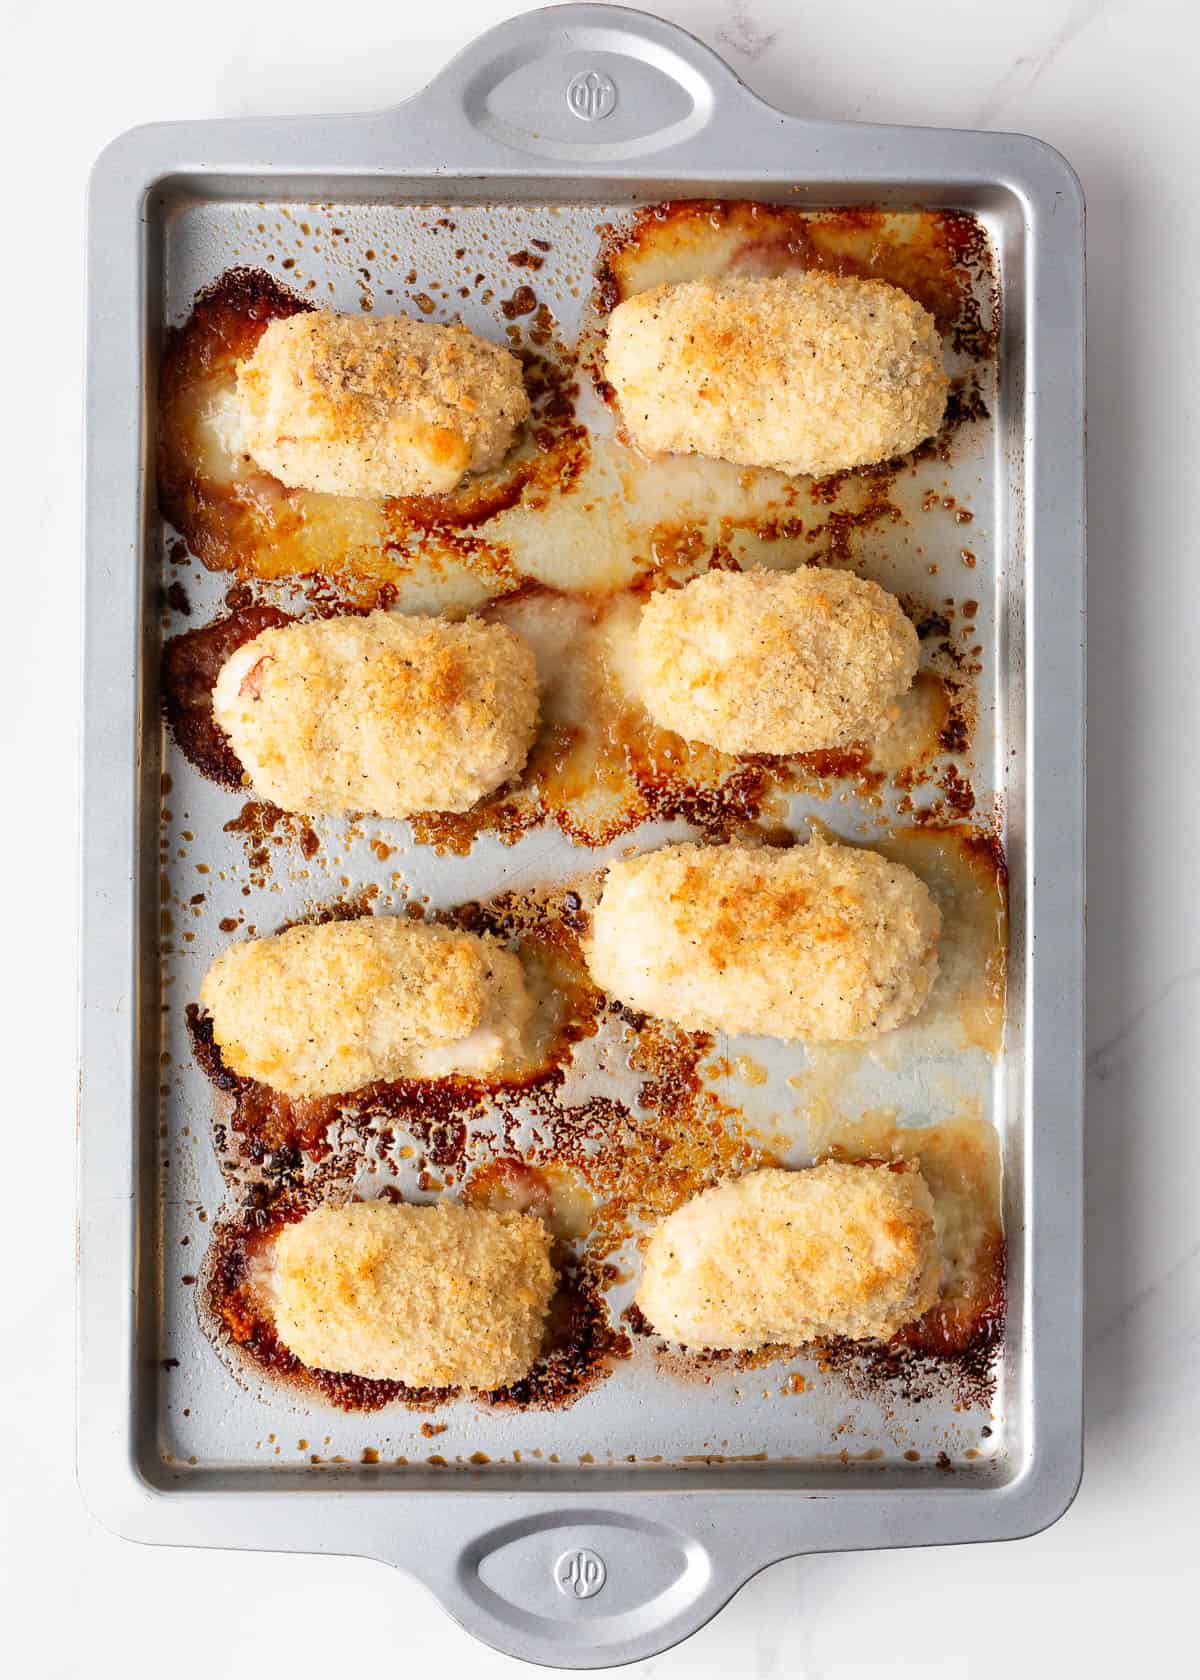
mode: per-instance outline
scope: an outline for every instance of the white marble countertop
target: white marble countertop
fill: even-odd
[[[1032,1540],[1002,1546],[804,1558],[768,1570],[687,1645],[641,1666],[646,1675],[960,1676],[1161,1673],[1186,1667],[1197,1568],[1192,1506],[1200,1485],[1187,1434],[1200,1370],[1200,1129],[1194,1116],[1200,949],[1195,887],[1200,804],[1194,768],[1198,631],[1194,479],[1200,349],[1195,306],[1200,224],[1192,172],[1200,143],[1200,7],[1177,0],[840,0],[657,0],[657,8],[713,43],[760,92],[786,109],[828,117],[1026,130],[1060,147],[1081,174],[1089,202],[1091,566],[1088,1463],[1079,1499],[1058,1525]],[[103,7],[26,6],[7,18],[3,123],[11,169],[3,285],[8,376],[6,561],[22,580],[10,595],[10,640],[0,665],[0,722],[9,795],[37,796],[38,823],[6,824],[3,992],[11,1138],[37,1137],[38,1189],[11,1169],[3,1219],[4,1487],[3,1641],[14,1675],[239,1680],[270,1671],[302,1680],[368,1664],[484,1677],[517,1672],[517,1665],[472,1644],[412,1582],[370,1561],[138,1549],[108,1535],[82,1509],[72,1471],[72,1067],[82,228],[85,172],[104,141],[134,123],[157,118],[373,108],[410,93],[475,33],[516,9],[504,0],[454,0],[429,8],[367,0],[343,10],[305,0],[263,10],[239,0],[195,0],[185,7],[116,0]]]

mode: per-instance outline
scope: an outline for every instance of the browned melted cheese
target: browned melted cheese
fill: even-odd
[[[516,582],[503,552],[471,534],[502,510],[523,502],[537,508],[552,491],[570,487],[587,458],[587,433],[574,419],[575,377],[570,353],[555,339],[549,311],[537,316],[526,333],[511,329],[510,346],[522,361],[533,412],[526,440],[502,466],[445,495],[381,499],[336,496],[288,488],[227,446],[225,427],[234,412],[235,368],[251,354],[268,323],[310,309],[312,305],[261,271],[235,268],[199,295],[187,323],[167,336],[160,377],[158,476],[162,510],[208,568],[263,579],[319,574],[339,578],[362,604],[374,604],[383,589],[410,575],[415,555],[453,557],[479,569],[491,593]]]
[[[994,327],[984,323],[972,293],[971,277],[987,271],[987,238],[974,216],[951,210],[899,215],[871,207],[815,211],[746,200],[679,200],[648,206],[624,224],[609,229],[598,267],[598,303],[605,313],[633,293],[657,285],[715,273],[763,277],[813,270],[888,282],[906,291],[929,311],[954,348],[973,356],[986,356],[994,350]]]
[[[319,1198],[292,1193],[278,1198],[266,1207],[255,1207],[215,1228],[200,1284],[201,1313],[210,1334],[222,1341],[244,1375],[280,1381],[300,1399],[319,1398],[344,1410],[372,1412],[398,1403],[417,1410],[434,1410],[459,1394],[454,1388],[419,1388],[392,1379],[369,1378],[308,1367],[284,1346],[274,1326],[270,1288],[271,1246],[281,1227],[302,1217]],[[629,1355],[628,1335],[610,1324],[602,1296],[603,1277],[563,1256],[559,1269],[559,1287],[551,1302],[542,1352],[527,1376],[505,1388],[475,1394],[476,1398],[496,1407],[528,1410],[570,1407],[608,1374],[613,1362]]]

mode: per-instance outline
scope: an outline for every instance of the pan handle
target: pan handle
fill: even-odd
[[[740,1550],[713,1518],[719,1501],[710,1496],[668,1500],[670,1515],[657,1509],[654,1498],[599,1508],[562,1505],[510,1516],[445,1556],[433,1535],[424,1558],[404,1557],[444,1606],[472,1635],[510,1656],[538,1664],[578,1669],[614,1666],[658,1654],[688,1636],[706,1623],[765,1562],[752,1542]]]
[[[510,19],[481,36],[450,62],[418,98],[422,122],[435,122],[447,157],[461,156],[463,139],[485,137],[489,143],[525,157],[591,168],[677,149],[700,136],[718,119],[774,116],[718,55],[682,28],[637,10],[598,4],[552,6]]]

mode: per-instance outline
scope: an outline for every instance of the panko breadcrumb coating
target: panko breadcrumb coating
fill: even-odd
[[[422,1386],[461,1386],[492,1390],[526,1377],[541,1348],[546,1314],[555,1286],[548,1231],[538,1218],[450,1204],[413,1205],[376,1202],[319,1208],[281,1230],[274,1243],[274,1324],[284,1345],[308,1367]]]
[[[467,473],[482,473],[500,464],[530,409],[520,364],[508,350],[482,339],[458,324],[441,325],[400,316],[354,317],[313,310],[270,322],[251,356],[237,368],[242,450],[287,487],[347,496],[386,497],[451,492]]]
[[[227,734],[256,792],[285,810],[305,814],[352,811],[399,818],[426,811],[463,812],[523,767],[538,724],[538,684],[534,655],[524,639],[503,626],[472,620],[458,623],[379,610],[366,617],[344,617],[268,629],[239,648],[223,666],[214,689],[214,717]]]
[[[398,917],[370,917],[290,928],[281,934],[232,944],[213,962],[201,986],[200,1000],[211,1016],[215,1040],[229,1069],[292,1096],[317,1096],[352,1091],[378,1080],[437,1077],[454,1073],[484,1075],[520,1052],[522,1031],[534,1011],[520,959],[490,938]]]
[[[756,1034],[791,1040],[871,1040],[907,1021],[923,1007],[936,974],[941,914],[926,887],[910,870],[871,851],[813,840],[785,851],[766,847],[675,845],[609,866],[585,955],[596,984],[628,1005],[693,1030]]]
[[[636,1304],[659,1334],[693,1347],[751,1349],[774,1344],[793,1345],[830,1337],[885,1340],[929,1310],[937,1298],[941,1267],[931,1195],[918,1169],[904,1163],[852,1164],[831,1161],[804,1171],[765,1169],[705,1191],[669,1215],[652,1233],[645,1251]]]
[[[646,452],[690,453],[793,474],[822,475],[902,455],[939,430],[949,389],[934,317],[907,294],[888,283],[813,272],[772,277],[699,280],[658,286],[632,296],[612,310],[607,333],[606,371],[632,439]]]
[[[646,605],[635,637],[641,696],[656,724],[730,753],[791,754],[869,742],[883,732],[896,715],[895,700],[910,687],[919,659],[918,635],[896,599],[876,584],[844,571],[805,567],[798,571],[708,572],[678,589],[661,589]]]

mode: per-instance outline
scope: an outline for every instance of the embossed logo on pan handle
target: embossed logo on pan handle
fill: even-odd
[[[607,1569],[604,1561],[597,1552],[588,1548],[577,1548],[562,1554],[555,1567],[555,1579],[560,1591],[566,1595],[581,1599],[593,1598],[602,1590],[607,1579]]]
[[[500,1650],[528,1661],[582,1668],[606,1667],[656,1653],[697,1628],[761,1562],[753,1546],[732,1546],[721,1559],[684,1526],[664,1523],[638,1509],[605,1509],[590,1505],[530,1512],[474,1535],[453,1559],[449,1574],[432,1569],[425,1577],[464,1625]],[[487,1507],[475,1505],[468,1520],[487,1519]]]
[[[571,163],[621,161],[671,150],[679,160],[711,130],[719,103],[724,118],[773,130],[780,119],[751,94],[726,63],[694,37],[662,20],[624,8],[598,4],[553,7],[507,20],[472,44],[439,76],[422,97],[426,115],[433,115],[440,148],[438,155],[471,155],[471,138],[482,136],[510,150]]]
[[[566,93],[567,104],[576,117],[589,123],[602,120],[610,115],[615,108],[618,100],[617,87],[612,77],[604,71],[592,69],[580,72],[573,76],[567,86]]]

